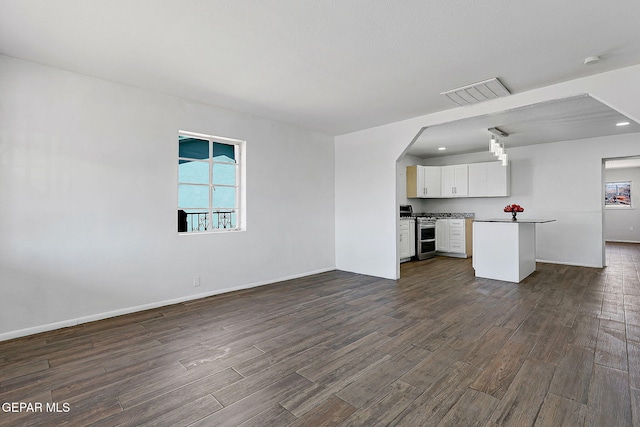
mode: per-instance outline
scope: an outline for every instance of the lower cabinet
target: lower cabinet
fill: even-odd
[[[446,218],[436,220],[436,251],[441,255],[466,258],[472,255],[472,228],[471,219],[459,218]]]
[[[400,244],[399,250],[400,252],[400,261],[402,262],[410,260],[415,255],[416,247],[415,243],[416,239],[415,232],[415,220],[400,220],[399,232]]]
[[[436,252],[449,252],[449,219],[436,219]]]

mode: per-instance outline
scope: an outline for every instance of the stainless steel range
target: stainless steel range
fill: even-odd
[[[400,205],[400,218],[415,218],[416,226],[416,239],[415,246],[416,248],[415,255],[417,259],[422,260],[434,257],[436,254],[435,232],[436,224],[436,218],[432,215],[421,213],[414,214],[411,205]]]
[[[435,256],[436,252],[435,232],[436,228],[436,219],[432,217],[416,217],[416,257],[420,260],[431,258]]]

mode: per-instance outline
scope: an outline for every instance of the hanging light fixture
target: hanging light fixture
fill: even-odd
[[[506,152],[504,144],[499,141],[498,136],[503,137],[507,137],[510,135],[505,132],[495,127],[493,128],[489,128],[488,131],[492,134],[489,146],[489,151],[495,155],[501,161],[503,166],[508,166],[508,156]]]
[[[498,140],[496,136],[494,135],[493,134],[490,140],[489,149],[489,150],[491,153],[495,153],[498,142]]]

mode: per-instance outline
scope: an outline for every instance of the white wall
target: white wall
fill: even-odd
[[[336,137],[336,264],[339,269],[389,278],[399,278],[397,222],[395,186],[388,184],[396,181],[396,162],[420,128],[538,103],[587,93],[636,120],[640,120],[640,65],[558,84],[466,107],[456,108],[408,120]],[[558,217],[563,216],[574,223],[571,229],[562,235],[562,248],[556,250],[538,241],[538,258],[550,261],[590,265],[602,263],[602,230],[601,187],[601,157],[637,155],[637,144],[624,139],[612,141],[606,140],[606,146],[594,147],[594,151],[583,153],[578,141],[571,144],[557,143],[561,154],[574,159],[576,169],[584,168],[590,174],[572,190],[573,196],[580,199],[578,210],[568,204],[548,209],[543,190],[534,190],[537,186],[542,189],[555,185],[552,181],[568,176],[561,171],[568,160],[557,160],[534,148],[524,149],[512,163],[512,173],[517,167],[520,175],[512,189],[513,194],[522,194],[521,203],[529,203],[527,211],[533,214]],[[350,204],[349,195],[357,195],[364,203],[366,214],[347,208]],[[554,223],[543,233],[551,234],[558,231],[559,223]],[[547,239],[548,234],[540,234],[540,240]]]
[[[161,304],[280,280],[335,268],[334,215],[334,142],[332,137],[206,105],[0,56],[0,280],[3,286],[0,301],[0,340]],[[177,134],[178,129],[247,140],[247,231],[235,233],[177,236]],[[192,277],[201,276],[201,287],[192,287]]]
[[[602,159],[608,157],[612,151],[630,153],[636,151],[639,155],[638,134],[626,134],[617,136],[568,141],[508,149],[511,169],[511,197],[491,198],[431,199],[426,201],[432,212],[474,212],[477,218],[493,218],[506,216],[502,209],[508,204],[518,203],[526,210],[517,216],[523,218],[547,218],[557,220],[552,223],[536,225],[537,249],[537,260],[594,267],[602,267],[602,177],[601,173]],[[438,159],[439,164],[452,164],[472,162],[471,156],[451,156]]]
[[[605,173],[605,181],[632,181],[632,209],[627,209],[623,208],[617,209],[615,208],[605,209],[605,240],[610,241],[635,242],[640,244],[640,195],[640,168],[617,168],[615,169],[607,169]],[[637,137],[635,142],[640,146],[640,137]]]

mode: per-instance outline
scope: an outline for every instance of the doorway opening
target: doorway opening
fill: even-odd
[[[606,247],[606,242],[633,243],[640,243],[640,155],[603,159],[602,179],[603,243],[603,265],[607,266]]]

